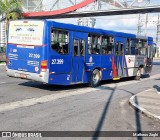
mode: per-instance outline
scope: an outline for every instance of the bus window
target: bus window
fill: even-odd
[[[88,54],[92,54],[92,48],[91,44],[88,44]]]
[[[146,48],[141,48],[139,54],[142,55],[146,55],[147,53],[147,52]]]
[[[124,44],[121,43],[120,46],[120,53],[119,51],[120,54],[118,55],[124,55]]]
[[[113,54],[113,37],[107,36],[103,36],[102,39],[101,47],[102,49],[102,54]]]
[[[147,55],[147,41],[146,40],[142,40],[142,47],[140,49],[140,55]]]
[[[140,39],[136,39],[135,42],[135,55],[139,55],[139,48],[141,47],[141,43]]]
[[[85,41],[84,40],[80,40],[80,55],[83,56],[85,55]]]
[[[68,33],[67,31],[55,29],[53,29],[55,28],[51,29],[51,48],[55,51],[60,54],[68,54],[69,49],[67,48],[69,47],[68,44],[69,44],[68,42],[69,40]]]
[[[78,52],[78,48],[79,44],[78,40],[74,40],[74,46],[73,44],[74,49],[73,52],[74,56],[78,56],[79,55]]]
[[[93,44],[92,47],[93,47],[92,54],[100,54],[100,45],[98,44],[99,45]]]
[[[132,46],[131,49],[131,55],[135,55],[135,46]]]
[[[130,55],[135,55],[135,40],[131,40]]]
[[[130,55],[131,53],[132,41],[131,39],[127,39],[126,46],[126,55]]]
[[[100,48],[101,36],[97,35],[95,35],[89,34],[88,39],[88,53],[91,54],[100,54]]]
[[[152,45],[148,45],[147,50],[147,54],[148,58],[153,58],[154,56],[154,51],[155,53],[154,48]]]
[[[137,39],[135,45],[136,43],[136,55],[146,55],[147,51],[147,41],[143,39]]]
[[[116,43],[116,55],[124,55],[124,44],[122,43]]]
[[[74,49],[74,53],[73,51],[74,56],[84,56],[85,54],[85,41],[83,40],[74,40],[74,46],[73,44]],[[79,50],[78,51],[78,49],[79,49]]]
[[[119,43],[116,43],[116,55],[120,54],[119,53],[119,49],[118,51],[119,45]]]

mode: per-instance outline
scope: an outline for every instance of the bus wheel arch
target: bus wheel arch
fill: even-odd
[[[92,71],[90,80],[89,84],[91,87],[95,87],[99,86],[100,82],[102,78],[102,73],[100,69],[101,68],[96,68]]]

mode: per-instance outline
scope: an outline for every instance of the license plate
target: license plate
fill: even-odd
[[[20,78],[26,79],[28,77],[24,74],[20,74]]]

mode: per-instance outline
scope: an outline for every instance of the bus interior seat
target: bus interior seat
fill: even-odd
[[[51,44],[51,48],[54,50],[58,51],[59,49],[59,42],[58,42],[54,44]]]
[[[66,53],[68,53],[68,44],[67,42],[64,46],[63,44],[63,48]]]

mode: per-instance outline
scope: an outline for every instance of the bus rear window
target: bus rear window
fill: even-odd
[[[17,21],[11,21],[9,26],[9,30],[8,43],[12,44],[16,44],[27,45],[39,46],[43,45],[43,33],[44,25],[44,21],[24,21],[21,20]]]
[[[60,30],[52,28],[51,31],[51,48],[55,51],[60,54],[68,54],[69,49],[68,48],[68,44],[69,38],[68,40],[69,36],[68,38],[68,32],[63,30]]]

